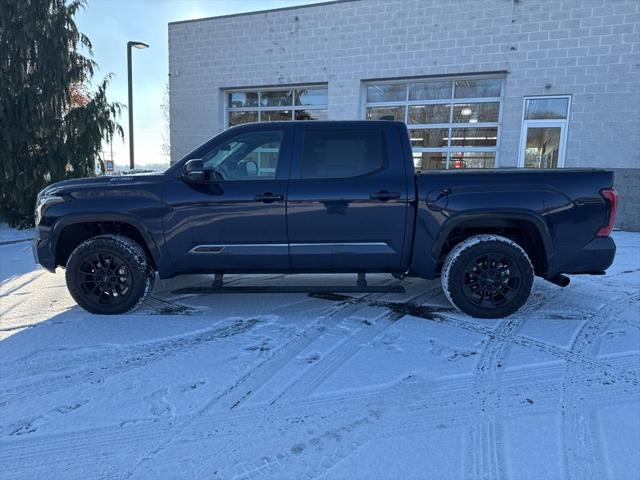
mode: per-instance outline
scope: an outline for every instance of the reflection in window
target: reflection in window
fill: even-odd
[[[203,155],[205,177],[211,180],[259,180],[275,178],[277,164],[282,137],[282,131],[253,131],[239,134],[225,141]]]
[[[453,118],[453,123],[475,123],[498,122],[500,102],[492,102],[490,103],[463,103],[454,105]]]
[[[411,83],[409,85],[409,101],[418,100],[425,100],[446,99],[451,98],[452,92],[452,81],[427,81],[429,82]]]
[[[527,134],[525,152],[524,166],[530,168],[556,168],[558,165],[558,160],[560,145],[561,127],[528,127]]]
[[[451,107],[449,104],[431,104],[433,105],[415,106],[410,106],[409,109],[408,123],[411,124],[449,123]]]
[[[327,116],[328,96],[328,90],[326,86],[303,86],[292,88],[280,88],[240,91],[231,91],[227,93],[227,127],[248,123],[259,122],[299,120],[326,120]]]
[[[366,85],[365,118],[369,120],[388,119],[403,121],[410,127],[410,137],[416,169],[453,168],[453,159],[456,154],[457,168],[495,167],[502,97],[502,77],[455,78],[413,79],[405,81],[373,82]]]
[[[475,168],[494,168],[495,164],[495,152],[453,152],[450,157],[449,162],[449,168],[452,169]]]
[[[406,84],[402,83],[392,83],[388,84],[371,85],[367,86],[367,102],[378,102],[401,101],[406,100]]]
[[[229,126],[233,126],[247,123],[251,123],[258,122],[258,111],[239,111],[237,112],[229,112]]]
[[[414,166],[416,170],[422,170],[445,169],[447,162],[447,154],[445,153],[413,152],[413,158]]]
[[[454,98],[470,98],[493,97],[499,97],[501,94],[501,87],[502,83],[501,79],[496,78],[492,79],[476,79],[456,80],[454,90]]]
[[[565,97],[557,98],[530,98],[525,100],[525,120],[554,119],[566,119],[568,110],[569,98]]]
[[[367,120],[387,120],[404,121],[405,113],[405,107],[368,107],[367,110]]]
[[[327,109],[317,109],[315,110],[295,110],[295,120],[327,120]]]
[[[385,160],[385,154],[382,130],[374,129],[355,129],[351,130],[339,129],[305,129],[303,141],[302,164],[302,179],[345,178],[359,176],[375,171],[383,167]]]
[[[451,145],[458,147],[495,147],[497,142],[497,128],[457,128],[451,130]]]
[[[442,147],[447,146],[448,135],[449,129],[433,129],[409,130],[410,139],[412,147]]]
[[[292,120],[292,110],[275,110],[273,111],[262,111],[260,119],[264,122],[275,121],[285,121]]]

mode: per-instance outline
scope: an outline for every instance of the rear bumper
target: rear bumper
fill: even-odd
[[[55,272],[56,265],[55,264],[55,257],[54,257],[48,235],[42,233],[38,228],[38,236],[32,240],[32,252],[36,263],[39,264],[47,270],[51,272]]]
[[[557,262],[555,271],[550,277],[558,274],[600,274],[610,267],[614,260],[616,251],[616,246],[614,240],[609,236],[604,238],[595,238],[583,247],[571,253],[565,252]]]

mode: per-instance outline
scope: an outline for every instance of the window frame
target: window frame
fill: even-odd
[[[528,128],[531,127],[535,128],[558,127],[561,129],[559,148],[558,163],[556,168],[565,168],[566,151],[571,111],[572,95],[568,94],[561,95],[535,95],[523,97],[521,119],[521,127],[518,156],[518,168],[524,168],[526,143]],[[566,117],[563,119],[533,119],[529,120],[525,119],[526,105],[527,100],[535,100],[538,99],[568,99]]]
[[[263,87],[250,87],[246,88],[238,87],[222,89],[224,101],[224,130],[240,125],[229,125],[230,112],[257,112],[258,116],[257,122],[250,123],[274,123],[271,121],[261,121],[261,112],[272,111],[283,111],[287,110],[291,111],[291,118],[283,121],[288,121],[295,120],[296,111],[317,110],[325,110],[328,114],[329,100],[329,92],[328,83],[323,83],[319,84],[303,84],[283,85]],[[293,91],[302,89],[327,89],[327,105],[295,105],[295,92],[291,96],[292,105],[282,106],[261,106],[261,93],[264,92],[289,90]],[[229,102],[229,94],[238,92],[253,92],[258,93],[258,105],[254,107],[230,107]]]
[[[361,118],[367,121],[367,108],[374,107],[404,107],[404,121],[410,134],[412,129],[448,129],[447,147],[417,147],[411,146],[412,153],[434,153],[446,155],[445,170],[449,170],[451,155],[460,152],[478,152],[495,154],[494,168],[500,168],[500,151],[506,80],[505,73],[480,73],[471,75],[459,75],[410,77],[382,80],[365,80],[361,82]],[[498,103],[498,122],[454,123],[453,119],[456,104],[466,104],[469,103]],[[451,130],[461,128],[496,128],[496,147],[463,147],[451,145]],[[501,80],[500,97],[481,97],[459,98],[455,97],[455,82],[461,80],[487,80],[496,79]],[[434,104],[451,105],[448,123],[409,124],[409,106],[435,105]],[[409,100],[409,85],[414,83],[429,82],[432,81],[444,81],[451,82],[451,92],[450,97],[442,99],[424,100]],[[367,87],[382,84],[405,84],[405,100],[381,102],[367,102]]]

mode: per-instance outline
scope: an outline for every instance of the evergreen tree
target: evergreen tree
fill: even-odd
[[[106,93],[109,76],[100,83],[93,94],[87,93],[86,86],[93,76],[96,64],[90,57],[92,53],[90,40],[78,30],[74,20],[75,13],[86,5],[84,0],[0,0],[0,217],[14,226],[26,227],[32,225],[34,204],[37,193],[48,184],[60,180],[94,175],[103,140],[109,140],[116,134],[122,137],[122,130],[115,120],[119,114],[121,105],[107,102]],[[86,47],[89,56],[84,55],[78,50]]]

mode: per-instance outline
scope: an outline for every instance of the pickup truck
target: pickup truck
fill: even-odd
[[[49,271],[65,266],[67,287],[77,303],[91,313],[120,314],[137,308],[152,289],[154,278],[170,278],[180,274],[385,272],[400,277],[410,275],[430,279],[440,277],[444,292],[453,305],[470,316],[496,319],[514,313],[528,300],[535,275],[565,287],[570,279],[563,274],[602,274],[614,260],[615,244],[610,236],[618,205],[611,171],[592,169],[557,169],[551,170],[505,169],[415,172],[408,130],[403,123],[388,121],[320,121],[247,124],[226,130],[182,158],[162,174],[111,176],[63,181],[46,187],[38,196],[36,208],[37,237],[32,245],[36,261]]]

